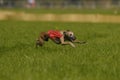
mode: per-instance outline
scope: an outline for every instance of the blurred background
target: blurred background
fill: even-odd
[[[0,7],[3,8],[88,8],[92,9],[99,8],[120,8],[120,0],[0,0]]]
[[[29,20],[46,21],[66,21],[83,22],[115,22],[120,23],[120,16],[117,15],[120,15],[120,0],[0,0],[0,20],[24,20],[31,21]],[[36,15],[36,13],[38,14],[40,15]],[[30,14],[27,14],[25,13],[29,13]],[[55,15],[58,14],[60,15]],[[107,15],[104,15],[105,14]]]

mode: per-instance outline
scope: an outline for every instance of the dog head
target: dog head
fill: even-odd
[[[66,39],[72,42],[72,41],[76,40],[76,38],[73,32],[69,30],[67,30],[64,32],[65,38]]]

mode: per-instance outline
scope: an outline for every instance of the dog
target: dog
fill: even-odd
[[[84,42],[77,40],[77,39],[73,32],[69,30],[62,31],[56,30],[50,30],[46,32],[41,32],[39,35],[38,39],[36,41],[36,48],[39,46],[43,46],[45,42],[45,41],[49,41],[50,38],[54,43],[64,45],[72,45],[70,46],[74,47],[76,46],[72,43],[79,43],[82,44],[87,42],[83,41]]]

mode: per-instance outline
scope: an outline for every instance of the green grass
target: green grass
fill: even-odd
[[[11,11],[22,12],[29,13],[42,14],[46,13],[45,14],[47,13],[58,14],[100,14],[109,15],[107,14],[114,15],[120,15],[120,10],[118,9],[98,9],[100,8],[94,9],[73,9],[75,8],[71,9],[72,8],[63,9],[59,8],[61,9],[46,9],[48,8],[44,9],[30,9],[16,8],[11,9],[1,8],[0,10],[6,11],[6,10]]]
[[[119,80],[120,78],[120,24],[95,23],[71,23],[49,22],[35,22],[13,21],[0,21],[0,80]],[[35,41],[39,33],[39,32],[48,30],[51,29],[61,29],[59,30],[69,29],[73,30],[77,36],[79,40],[84,40],[88,43],[84,45],[76,44],[76,48],[72,48],[72,47],[68,45],[64,46],[55,44],[51,41],[47,42],[46,43],[43,47],[39,47],[37,50],[35,47]]]

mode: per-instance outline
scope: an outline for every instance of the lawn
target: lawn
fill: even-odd
[[[29,9],[17,8],[10,8],[12,9],[8,8],[10,9],[4,8],[0,8],[0,11],[7,11],[22,12],[28,13],[39,14],[48,14],[46,13],[50,14],[48,13],[55,14],[100,14],[109,15],[107,14],[112,15],[120,15],[120,11],[118,7],[118,9],[98,9],[100,8],[94,9],[86,9],[82,8],[84,9],[69,8],[65,9],[67,8],[59,8],[61,9],[58,8],[54,9],[56,8],[52,9],[46,8],[47,9],[42,8],[38,9],[40,8],[33,9]]]
[[[13,21],[0,21],[0,80],[119,80],[120,78],[120,24],[104,23],[81,23],[59,22],[35,22]],[[39,32],[44,31],[50,30],[51,29],[55,29],[64,30],[69,29],[75,32],[75,33],[79,40],[86,41],[87,41],[87,44],[82,45],[78,44],[75,44],[77,48],[72,48],[72,47],[68,45],[64,46],[55,44],[52,41],[46,42],[44,46],[37,49],[35,47],[35,41],[38,36]]]

